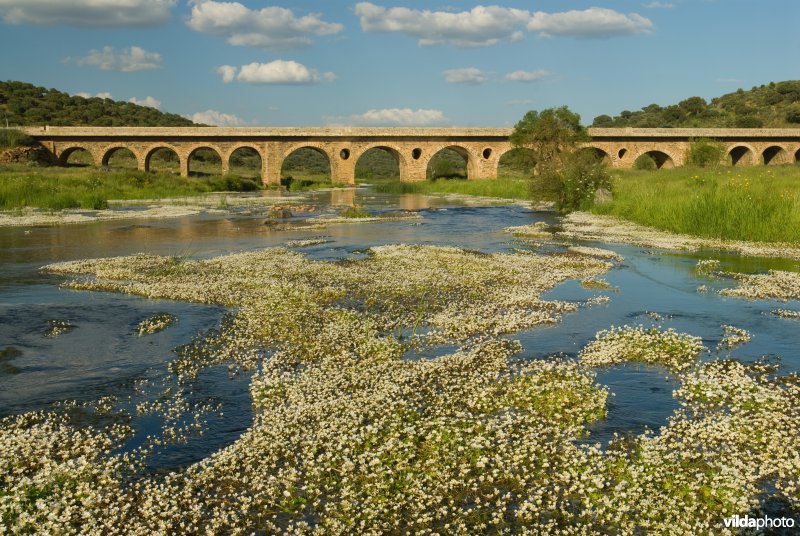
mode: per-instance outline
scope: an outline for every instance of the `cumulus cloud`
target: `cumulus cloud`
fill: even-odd
[[[323,21],[320,14],[314,13],[297,18],[291,10],[280,7],[268,7],[258,10],[253,10],[237,2],[221,2],[209,0],[195,0],[187,25],[193,30],[227,38],[231,45],[256,47],[274,50],[285,50],[306,47],[312,44],[312,37],[336,34],[342,30],[343,25]]]
[[[505,79],[509,81],[522,82],[532,82],[546,77],[549,73],[544,70],[527,71],[521,70],[517,70],[506,75]]]
[[[364,113],[343,118],[339,117],[333,118],[327,118],[329,124],[359,125],[370,126],[426,126],[447,124],[448,120],[441,111],[430,109],[421,109],[413,110],[409,108],[389,108],[385,109],[372,109]]]
[[[447,44],[459,47],[473,47],[494,45],[502,41],[518,41],[523,38],[525,29],[543,36],[569,36],[583,38],[598,38],[645,33],[652,27],[652,21],[635,13],[626,15],[609,9],[593,8],[556,13],[535,12],[497,6],[477,6],[470,10],[460,12],[417,10],[401,7],[383,7],[367,2],[361,2],[355,5],[355,14],[359,16],[362,29],[368,32],[397,32],[416,38],[420,46]]]
[[[141,100],[137,99],[136,97],[132,97],[128,102],[138,105],[143,106],[159,109],[161,105],[161,101],[158,100],[151,96],[147,96],[147,97]]]
[[[229,83],[235,79],[240,82],[254,84],[306,85],[319,83],[323,81],[333,81],[336,77],[334,73],[330,72],[321,73],[315,69],[311,69],[295,61],[276,60],[268,63],[253,63],[239,67],[224,65],[217,68],[217,72],[221,74],[225,83]]]
[[[674,7],[674,4],[670,3],[666,3],[658,1],[653,1],[644,5],[644,7],[654,9],[670,9]]]
[[[102,70],[107,70],[123,72],[131,72],[155,69],[160,68],[162,59],[160,54],[156,52],[149,52],[140,47],[135,46],[117,51],[113,47],[107,46],[100,50],[91,50],[87,56],[73,60],[79,65],[86,65],[96,67]],[[70,57],[64,61],[73,61]]]
[[[222,127],[242,126],[246,122],[235,115],[224,113],[210,109],[205,111],[195,113],[186,117],[196,123],[204,124]]]
[[[83,27],[109,27],[150,26],[162,24],[169,20],[172,7],[176,4],[176,0],[32,0],[0,0],[0,12],[5,22],[12,24],[53,25],[60,24]]]
[[[488,81],[488,76],[479,69],[474,67],[469,67],[467,68],[452,69],[443,71],[443,75],[446,81],[450,83],[473,85],[478,85]]]
[[[238,69],[234,66],[227,65],[223,65],[216,69],[217,73],[221,74],[224,82],[229,83],[234,79]]]
[[[367,2],[361,2],[355,5],[355,14],[359,16],[362,29],[368,32],[398,32],[417,38],[419,46],[429,46],[441,44],[449,44],[459,47],[471,47],[493,45],[503,40],[518,40],[522,38],[522,32],[531,15],[528,11],[495,6],[477,6],[469,11],[455,12],[416,10],[403,7],[395,7],[387,8]]]
[[[552,14],[541,12],[534,13],[526,28],[544,37],[561,36],[567,36],[579,38],[604,38],[616,36],[646,33],[652,29],[652,21],[634,12],[626,15],[610,9],[593,7],[582,11],[574,10]]]

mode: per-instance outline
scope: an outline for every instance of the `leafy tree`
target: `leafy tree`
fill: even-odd
[[[724,146],[717,141],[705,138],[694,138],[689,140],[689,147],[686,157],[688,163],[694,165],[701,167],[709,167],[719,165],[722,161],[725,151]]]
[[[528,149],[532,153],[536,166],[531,188],[538,192],[550,193],[555,199],[558,209],[564,212],[586,207],[592,201],[596,188],[610,186],[610,182],[602,162],[591,152],[579,151],[580,143],[590,140],[586,130],[580,123],[580,116],[564,107],[546,109],[540,112],[530,111],[516,124],[510,140],[514,147]]]

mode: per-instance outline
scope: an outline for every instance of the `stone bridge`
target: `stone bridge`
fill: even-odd
[[[78,150],[87,150],[96,165],[106,165],[117,150],[128,148],[136,158],[138,170],[150,171],[150,159],[158,149],[168,149],[178,156],[181,176],[189,176],[192,155],[199,149],[211,149],[221,157],[223,174],[229,173],[232,154],[243,147],[251,148],[259,154],[261,162],[261,177],[265,184],[280,183],[282,164],[289,155],[300,148],[310,148],[324,154],[330,163],[332,183],[354,184],[356,162],[367,151],[376,147],[388,151],[398,163],[401,181],[424,180],[432,157],[446,147],[457,152],[466,160],[468,178],[497,178],[499,159],[512,149],[508,139],[512,129],[488,128],[225,128],[203,127],[156,128],[146,127],[37,127],[22,129],[48,149],[59,162],[66,163],[72,153]],[[730,165],[785,164],[800,161],[800,129],[618,129],[590,128],[591,142],[584,144],[615,167],[629,168],[640,155],[649,154],[660,168],[684,165],[691,138],[710,138],[722,143]]]

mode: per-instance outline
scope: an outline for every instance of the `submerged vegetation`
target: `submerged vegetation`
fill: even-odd
[[[538,360],[520,359],[521,344],[506,337],[523,329],[556,322],[576,304],[542,300],[541,294],[564,280],[598,278],[611,267],[603,250],[540,255],[525,252],[484,254],[451,247],[397,245],[371,248],[364,259],[334,262],[316,261],[282,247],[203,260],[145,255],[59,263],[46,270],[73,276],[67,286],[233,306],[233,311],[221,326],[184,347],[169,367],[186,390],[205,369],[219,365],[253,372],[250,389],[255,415],[252,425],[234,444],[187,468],[158,477],[140,471],[146,451],[122,455],[116,450],[132,432],[125,420],[87,427],[55,414],[38,413],[6,418],[0,427],[0,478],[5,493],[0,504],[3,525],[11,531],[148,533],[163,532],[342,534],[437,533],[724,533],[723,519],[735,514],[756,514],[768,500],[800,509],[800,467],[794,454],[800,450],[800,384],[795,376],[777,377],[775,367],[724,360],[699,363],[702,342],[691,335],[642,327],[603,331],[573,361],[559,356]],[[681,384],[675,394],[682,406],[659,432],[614,439],[605,447],[576,441],[587,436],[586,425],[605,417],[608,390],[597,384],[592,367],[631,362],[668,366]],[[447,355],[426,359],[426,350],[444,345],[460,347]]]

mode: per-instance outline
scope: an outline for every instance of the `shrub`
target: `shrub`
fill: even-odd
[[[19,146],[30,146],[34,144],[34,139],[19,130],[13,129],[9,129],[0,129],[0,148],[11,148]]]
[[[653,171],[657,169],[657,164],[653,158],[648,154],[643,154],[634,161],[633,168],[637,170]]]
[[[723,146],[717,141],[705,138],[692,138],[690,142],[686,157],[687,163],[701,167],[709,167],[719,165],[722,161],[725,151]]]
[[[611,177],[604,162],[593,153],[586,151],[576,151],[567,161],[563,172],[560,177],[561,191],[557,204],[560,211],[567,212],[574,210],[584,210],[590,208],[593,204],[595,193],[598,189],[602,188],[610,190],[612,184]]]

